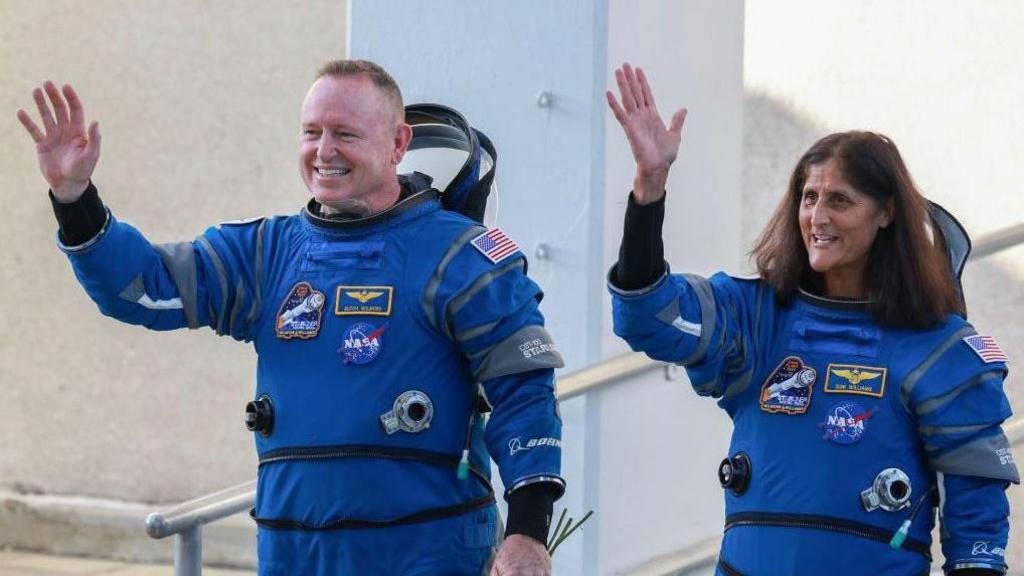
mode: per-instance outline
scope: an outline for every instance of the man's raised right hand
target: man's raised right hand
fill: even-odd
[[[42,131],[24,109],[17,109],[17,117],[35,143],[41,172],[59,203],[70,203],[76,201],[87,188],[100,154],[100,134],[97,121],[93,121],[86,132],[84,117],[84,109],[74,89],[69,85],[64,85],[60,92],[52,82],[46,81],[42,89],[36,88],[32,94],[43,126]],[[52,105],[52,113],[44,95],[44,90]]]

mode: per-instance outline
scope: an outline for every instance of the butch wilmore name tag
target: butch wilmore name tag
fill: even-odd
[[[339,316],[358,315],[381,316],[390,316],[392,310],[393,286],[363,286],[341,285],[337,287],[335,305],[335,315]]]

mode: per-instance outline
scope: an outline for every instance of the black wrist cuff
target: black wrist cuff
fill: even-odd
[[[556,498],[556,489],[544,481],[524,486],[511,492],[508,497],[508,521],[505,533],[506,537],[513,534],[522,534],[530,537],[546,545],[552,516],[553,503]]]
[[[625,217],[623,237],[613,284],[624,290],[635,290],[649,286],[664,274],[664,247],[662,237],[662,230],[664,218],[665,196],[656,201],[646,205],[637,204],[630,192]]]
[[[948,576],[1002,576],[1003,572],[995,570],[983,568],[966,568],[955,570],[949,572]]]
[[[90,181],[86,190],[77,200],[71,203],[60,203],[55,197],[51,189],[49,195],[55,216],[58,222],[60,239],[63,244],[70,247],[81,245],[93,238],[102,230],[107,218],[106,210],[95,186]]]

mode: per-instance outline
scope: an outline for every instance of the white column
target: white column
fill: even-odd
[[[581,370],[625,349],[611,334],[604,274],[616,256],[625,196],[631,181],[632,161],[603,100],[613,66],[626,57],[649,68],[665,110],[678,101],[691,107],[684,152],[673,177],[666,238],[674,268],[706,271],[715,266],[733,267],[738,259],[742,93],[742,1],[653,1],[627,4],[624,0],[526,0],[517,2],[437,0],[429,2],[349,0],[348,57],[373,59],[390,71],[401,85],[407,102],[436,102],[455,107],[494,141],[499,155],[497,178],[500,200],[498,224],[521,244],[530,260],[530,274],[546,291],[542,309],[567,361],[566,371]],[[643,451],[652,438],[632,437],[633,424],[643,413],[622,413],[597,395],[568,402],[562,408],[565,430],[563,471],[570,485],[566,497],[556,504],[556,513],[565,505],[576,519],[593,507],[597,516],[555,554],[555,572],[561,574],[608,573],[663,550],[623,537],[634,519],[613,499],[671,489],[670,479],[641,477],[622,487],[609,467],[615,467],[621,454],[606,452],[602,439],[610,434],[633,439],[631,448]],[[677,422],[665,421],[656,430],[664,437],[678,433]],[[671,535],[677,518],[661,518],[657,528]],[[635,389],[659,401],[642,382]],[[714,410],[706,401],[699,408]]]

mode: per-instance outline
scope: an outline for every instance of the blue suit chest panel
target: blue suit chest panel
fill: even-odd
[[[259,452],[302,446],[329,446],[346,444],[399,446],[459,454],[464,443],[468,418],[475,401],[475,384],[455,346],[430,328],[419,303],[427,279],[409,270],[422,262],[410,262],[410,258],[439,261],[448,243],[445,238],[430,237],[412,247],[415,226],[429,226],[429,213],[410,223],[387,223],[362,230],[322,231],[295,217],[290,232],[279,236],[281,244],[271,247],[275,254],[285,255],[285,264],[274,271],[267,310],[279,311],[277,316],[265,315],[257,339],[259,358],[259,379],[257,395],[268,394],[274,402],[275,423],[272,435],[256,438]],[[274,332],[280,316],[279,306],[299,283],[307,283],[325,296],[319,335],[309,339],[282,339]],[[418,433],[386,434],[379,417],[392,408],[398,395],[415,388],[437,402],[431,427]]]
[[[775,307],[773,300],[762,304],[775,312],[762,318],[756,347],[763,351],[757,361],[750,384],[741,394],[722,402],[735,424],[730,453],[745,452],[750,456],[754,470],[749,490],[741,496],[726,492],[727,515],[754,513],[781,513],[811,516],[827,515],[895,532],[909,512],[865,511],[859,496],[883,469],[896,467],[910,476],[913,502],[933,489],[934,475],[927,468],[913,419],[900,402],[901,363],[908,359],[897,357],[896,345],[904,334],[877,327],[866,310],[829,309],[797,299],[790,307]],[[933,522],[924,513],[915,520],[910,536],[926,542]],[[777,406],[798,405],[806,400],[806,410],[782,410]]]

